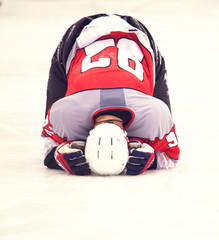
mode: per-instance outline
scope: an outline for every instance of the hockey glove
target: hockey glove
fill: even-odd
[[[129,175],[136,175],[144,173],[151,165],[153,162],[155,158],[154,150],[152,147],[145,143],[142,144],[138,142],[130,142],[129,145],[130,153],[128,162],[126,166],[126,174]]]
[[[55,153],[55,159],[59,166],[63,169],[71,174],[78,175],[87,175],[91,174],[88,163],[87,163],[84,155],[84,151],[85,142],[79,141],[76,141],[72,142],[66,142],[61,144],[56,148]]]

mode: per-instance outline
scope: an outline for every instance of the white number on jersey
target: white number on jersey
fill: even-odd
[[[178,145],[178,141],[174,132],[170,132],[167,136],[166,139],[168,143],[168,145],[170,148],[174,147]]]
[[[143,60],[144,56],[139,46],[134,40],[124,38],[120,38],[122,39],[119,39],[117,44],[118,52],[117,59],[118,57],[118,67],[129,72],[133,74],[143,82],[144,72],[141,62]],[[113,39],[106,39],[104,40],[98,40],[89,45],[85,47],[85,51],[86,57],[83,59],[81,67],[81,71],[84,72],[93,68],[98,68],[96,67],[104,68],[109,67],[111,63],[111,59],[110,57],[100,58],[96,61],[92,61],[92,57],[104,50],[104,49],[108,47],[113,46],[115,47],[115,43]],[[129,63],[131,60],[133,63],[134,67],[131,67]]]

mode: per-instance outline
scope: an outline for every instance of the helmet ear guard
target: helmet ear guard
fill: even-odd
[[[86,142],[85,151],[85,156],[89,164],[90,168],[92,172],[98,175],[117,175],[121,173],[124,169],[127,163],[129,154],[128,150],[127,133],[121,129],[121,128],[114,124],[106,123],[98,125],[93,129],[91,130]]]

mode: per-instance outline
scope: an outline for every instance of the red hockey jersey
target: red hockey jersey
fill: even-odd
[[[102,110],[117,108],[126,109],[133,113],[133,118],[126,130],[129,138],[147,143],[153,147],[156,151],[164,152],[170,157],[177,160],[179,156],[179,148],[174,124],[169,110],[165,103],[158,99],[153,97],[153,93],[155,81],[155,66],[153,53],[146,35],[134,28],[127,28],[127,31],[107,31],[107,26],[103,29],[107,33],[101,35],[98,31],[92,32],[92,25],[83,31],[74,45],[69,55],[66,69],[68,82],[66,96],[53,104],[48,114],[43,130],[43,135],[52,139],[60,143],[72,140],[85,140],[93,126],[92,121],[96,113]]]
[[[78,49],[75,56],[72,60],[70,70],[68,74],[68,89],[66,93],[66,96],[76,92],[92,89],[107,88],[128,88],[137,90],[143,92],[152,96],[154,87],[154,67],[151,53],[141,44],[135,33],[113,32],[112,33],[102,37],[82,49]]]

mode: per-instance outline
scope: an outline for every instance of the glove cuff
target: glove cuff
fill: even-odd
[[[151,154],[150,158],[149,158],[147,163],[144,168],[140,173],[140,174],[144,173],[147,169],[150,169],[148,168],[152,165],[155,158],[155,154],[153,153],[149,153]]]
[[[47,155],[44,160],[44,165],[49,168],[52,169],[63,170],[58,164],[56,160],[55,159],[54,155],[55,153],[56,147],[54,147]]]
[[[157,160],[156,153],[154,159],[151,164],[147,170],[153,170],[157,169]]]
[[[70,173],[71,174],[75,174],[71,169],[69,165],[68,165],[66,160],[64,159],[64,155],[67,153],[60,153],[59,150],[60,149],[62,148],[64,144],[61,144],[61,145],[57,147],[54,153],[54,157],[58,165],[64,170]]]

